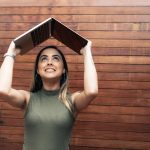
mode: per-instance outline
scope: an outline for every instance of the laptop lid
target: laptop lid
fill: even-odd
[[[17,48],[21,48],[21,54],[23,54],[34,48],[36,46],[48,39],[51,35],[51,18],[49,18],[45,20],[39,24],[22,34],[16,38],[15,37],[14,42]]]
[[[53,18],[52,17],[51,28],[51,35],[56,39],[64,44],[79,54],[80,54],[81,47],[82,49],[87,43],[88,42],[87,39],[86,39],[66,26],[57,20]]]
[[[84,38],[66,26],[57,20],[53,18],[48,18],[48,19],[44,21],[39,24],[21,35],[14,39],[14,41],[16,45],[16,47],[21,48],[21,54],[23,54],[32,49],[36,46],[40,44],[51,37],[51,36],[53,37],[67,46],[79,54],[80,54],[80,49],[86,45],[87,43],[87,39]]]

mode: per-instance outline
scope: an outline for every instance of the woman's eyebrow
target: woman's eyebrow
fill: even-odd
[[[61,59],[62,59],[60,55],[56,54],[54,55],[53,56],[53,57],[57,56],[58,57]]]
[[[41,55],[40,58],[45,57],[49,57],[46,55]]]

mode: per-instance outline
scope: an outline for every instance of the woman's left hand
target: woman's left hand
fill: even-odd
[[[92,44],[92,43],[89,39],[88,42],[85,46],[86,47],[83,47],[80,51],[80,52],[82,55],[87,51],[91,50]]]

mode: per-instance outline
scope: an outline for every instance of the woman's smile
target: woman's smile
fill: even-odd
[[[45,72],[52,73],[50,72],[55,72],[57,70],[51,67],[47,67],[45,70]]]

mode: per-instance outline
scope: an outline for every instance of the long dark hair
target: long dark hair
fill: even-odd
[[[33,93],[38,91],[42,89],[43,85],[43,83],[41,77],[37,72],[38,68],[39,59],[41,55],[44,50],[52,48],[53,49],[54,49],[60,54],[62,58],[65,71],[66,72],[62,74],[60,82],[60,89],[59,98],[65,105],[69,110],[70,111],[73,113],[73,106],[71,102],[68,98],[67,96],[68,88],[68,66],[65,58],[63,53],[62,53],[60,49],[59,50],[56,46],[50,45],[52,46],[47,46],[41,49],[39,53],[37,55],[34,67],[33,77],[32,84],[30,91],[33,92]]]

